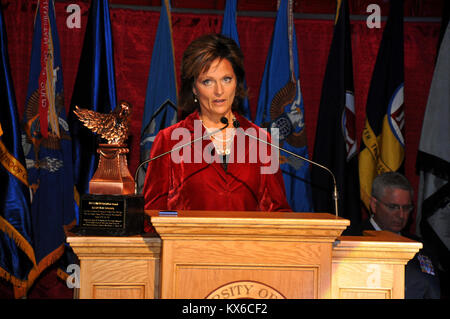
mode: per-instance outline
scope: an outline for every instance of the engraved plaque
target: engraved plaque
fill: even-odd
[[[112,199],[105,201],[101,199],[84,199],[82,202],[82,213],[80,216],[80,227],[92,227],[122,229],[125,225],[125,198],[122,197],[116,200]]]
[[[135,234],[139,234],[143,232],[144,218],[144,213],[143,209],[144,203],[143,195],[106,195],[84,194],[81,199],[79,218],[79,225],[75,228],[74,232],[88,235],[125,236]]]

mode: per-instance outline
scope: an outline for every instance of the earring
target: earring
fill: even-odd
[[[197,103],[198,101],[196,95],[194,95],[194,102]]]

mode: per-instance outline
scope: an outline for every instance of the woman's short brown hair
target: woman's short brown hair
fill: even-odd
[[[201,36],[190,43],[183,55],[181,69],[181,87],[179,97],[179,110],[181,119],[185,118],[186,116],[199,109],[199,104],[194,102],[193,88],[196,78],[203,72],[208,71],[213,61],[217,59],[227,59],[231,64],[234,72],[237,78],[237,83],[235,97],[232,107],[233,111],[242,112],[242,101],[247,95],[244,83],[245,74],[243,62],[243,55],[239,47],[234,40],[220,34],[209,34]]]

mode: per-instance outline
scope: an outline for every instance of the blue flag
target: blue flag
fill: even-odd
[[[240,48],[240,45],[237,28],[236,18],[237,0],[227,0],[226,3],[222,26],[221,34],[222,34],[234,40]],[[243,114],[247,119],[251,120],[251,114],[249,106],[248,98],[245,98],[242,103],[242,107],[244,114]],[[247,87],[246,82],[244,78],[244,85],[246,89]]]
[[[96,151],[99,143],[97,136],[82,124],[73,112],[75,106],[96,111],[102,113],[109,113],[116,106],[116,92],[113,49],[111,26],[109,12],[109,5],[107,0],[92,1],[90,9],[78,71],[72,96],[68,118],[72,137],[75,193],[78,204],[80,196],[89,192],[89,182],[94,174],[98,164],[98,160]]]
[[[156,134],[162,129],[176,123],[177,119],[177,93],[175,67],[171,24],[170,5],[169,0],[163,0],[161,10],[160,18],[154,43],[150,68],[147,89],[144,112],[141,131],[140,153],[141,161],[147,160]],[[144,182],[146,166],[138,174],[137,182],[139,192]]]
[[[37,266],[29,277],[29,284],[47,267],[63,254],[65,245],[65,238],[64,227],[75,224],[73,185],[72,147],[68,123],[67,124],[63,92],[63,75],[59,49],[59,43],[55,17],[54,4],[52,0],[40,0],[38,4],[34,27],[28,88],[23,119],[23,144],[28,174],[29,187],[31,191],[31,216],[34,248]]]
[[[0,276],[11,282],[15,289],[15,297],[24,296],[16,290],[23,291],[22,287],[26,287],[28,275],[35,265],[34,250],[32,246],[31,227],[31,221],[29,207],[30,203],[27,172],[25,166],[25,160],[22,147],[19,119],[12,79],[10,73],[6,34],[2,10],[0,6],[0,128],[0,250]]]
[[[306,133],[304,119],[304,113],[303,100],[300,88],[299,71],[297,45],[292,13],[292,0],[282,0],[278,10],[274,30],[262,80],[255,123],[262,127],[279,129],[279,146],[304,157],[308,158]],[[280,162],[286,188],[287,198],[292,209],[297,212],[312,211],[311,194],[309,183],[309,167],[308,163],[287,154],[280,152]]]

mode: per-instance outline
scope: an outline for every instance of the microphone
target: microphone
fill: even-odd
[[[138,195],[137,176],[142,166],[152,161],[183,148],[192,144],[198,141],[209,137],[227,128],[229,124],[229,120],[225,117],[221,117],[220,122],[226,125],[210,133],[201,136],[193,140],[181,145],[171,149],[171,150],[167,151],[147,160],[143,161],[137,168],[135,172],[135,194]]]
[[[338,197],[339,199],[336,180],[335,176],[331,170],[324,166],[320,164],[292,152],[288,150],[271,143],[267,141],[265,141],[255,136],[249,134],[242,130],[243,134],[247,136],[264,143],[270,146],[272,146],[293,156],[307,162],[312,164],[325,170],[332,176],[334,187],[332,198],[334,200],[335,208],[335,214],[337,218],[338,216]],[[235,128],[239,128],[240,124],[237,119],[233,119],[233,125]]]

